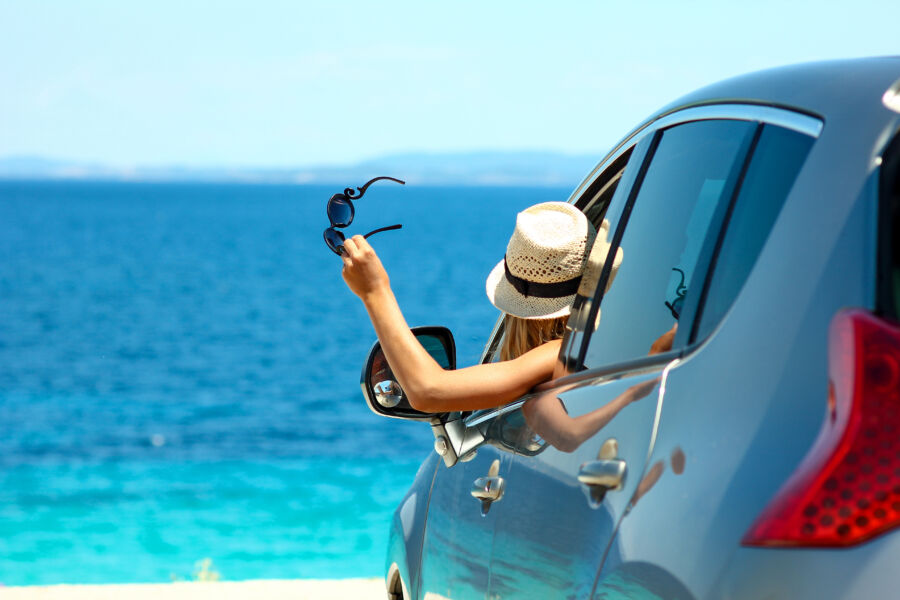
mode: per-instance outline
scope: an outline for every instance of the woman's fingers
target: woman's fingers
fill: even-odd
[[[343,271],[353,266],[353,263],[351,255],[354,248],[352,245],[352,240],[347,239],[349,240],[345,240],[342,248],[341,257],[344,266]]]
[[[356,244],[354,243],[352,238],[344,240],[344,249],[341,253],[341,260],[344,261],[344,267],[342,270],[346,275],[347,269],[353,269],[353,256],[356,252]]]
[[[341,256],[344,261],[345,265],[351,265],[355,262],[361,262],[368,255],[374,252],[364,237],[359,234],[345,240],[343,245],[344,251]]]
[[[346,238],[343,245],[344,249],[344,254],[341,256],[348,256],[352,257],[355,253],[357,249],[355,238],[355,236],[347,239]]]
[[[357,234],[352,237],[351,239],[354,243],[355,246],[360,253],[365,253],[374,252],[372,247],[364,236]]]
[[[662,353],[671,350],[674,338],[677,332],[678,323],[676,322],[671,329],[655,340],[652,345],[649,353],[650,355]]]
[[[342,273],[345,281],[352,291],[359,296],[363,297],[375,290],[388,285],[388,276],[373,249],[361,235],[357,235],[345,240],[344,244],[343,265]]]

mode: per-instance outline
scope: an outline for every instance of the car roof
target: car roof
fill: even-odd
[[[885,91],[900,79],[900,56],[824,61],[774,68],[738,76],[713,84],[690,93],[661,109],[653,118],[691,106],[734,102],[760,104],[787,108],[814,115],[826,121],[845,118],[849,115],[856,119],[870,114],[882,121],[896,117],[882,102]]]
[[[880,154],[900,129],[900,112],[894,112],[885,105],[884,100],[889,89],[900,95],[900,56],[823,61],[773,68],[734,77],[696,90],[665,106],[640,123],[621,139],[600,162],[591,173],[571,194],[570,200],[575,201],[591,186],[602,171],[660,119],[686,109],[712,105],[732,104],[768,106],[808,114],[824,122],[824,129],[816,145],[823,164],[837,164],[847,156],[871,157]],[[869,170],[866,162],[853,177],[863,177]],[[842,175],[846,177],[848,165],[842,161]]]

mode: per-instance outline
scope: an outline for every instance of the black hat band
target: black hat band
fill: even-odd
[[[561,282],[549,283],[543,283],[533,282],[519,277],[511,273],[507,263],[505,256],[504,261],[505,276],[507,280],[517,291],[527,297],[552,298],[557,298],[569,296],[576,293],[581,282],[582,276],[580,275],[575,278]]]

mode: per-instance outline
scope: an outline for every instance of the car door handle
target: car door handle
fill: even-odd
[[[488,475],[484,477],[480,477],[476,479],[471,490],[471,495],[476,499],[480,500],[482,509],[482,516],[486,516],[491,504],[502,499],[505,489],[505,480],[497,474],[499,473],[500,460],[494,460],[489,469]]]
[[[626,464],[624,460],[618,459],[599,459],[582,464],[577,477],[580,482],[591,488],[595,488],[603,491],[618,490],[622,489],[623,484],[626,472]]]
[[[503,478],[498,476],[490,476],[486,477],[481,477],[475,480],[471,492],[472,496],[481,501],[481,512],[482,516],[486,516],[492,503],[501,500],[503,496],[505,488],[505,482]]]
[[[493,477],[481,477],[475,480],[471,492],[472,496],[482,501],[492,502],[501,500],[505,487],[505,482],[503,478],[495,476]]]

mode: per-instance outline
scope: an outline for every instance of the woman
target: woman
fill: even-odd
[[[417,341],[406,322],[391,290],[388,275],[368,241],[359,235],[344,241],[343,276],[348,286],[364,303],[389,364],[413,408],[430,413],[483,409],[503,405],[520,397],[537,385],[552,378],[566,323],[596,232],[581,211],[567,203],[549,202],[533,206],[520,213],[505,256],[488,276],[486,288],[490,301],[505,314],[505,331],[499,362],[477,365],[453,371],[444,370]]]

